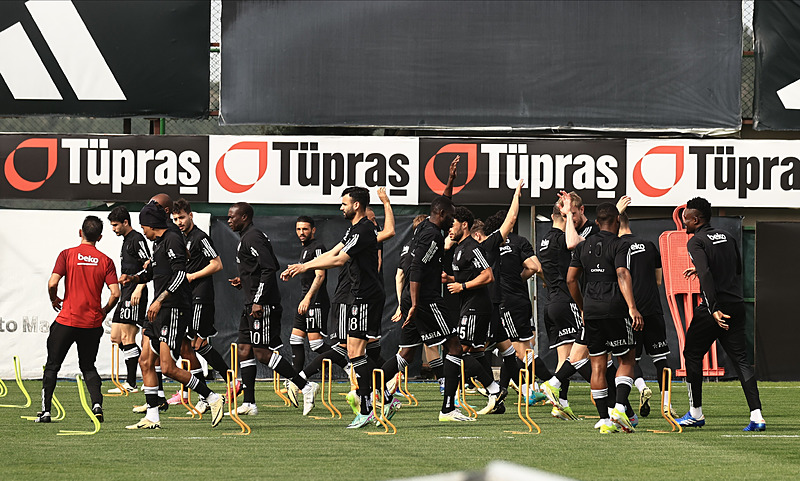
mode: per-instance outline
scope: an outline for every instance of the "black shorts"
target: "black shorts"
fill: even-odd
[[[500,304],[494,304],[493,302],[490,318],[490,325],[488,341],[491,344],[496,344],[508,340],[509,338],[502,322]]]
[[[506,333],[508,339],[514,342],[527,341],[531,340],[534,336],[534,330],[532,315],[532,305],[529,303],[524,305],[508,308],[504,306],[500,306],[500,315],[503,327]]]
[[[581,337],[582,324],[580,311],[574,302],[550,302],[545,306],[544,313],[544,320],[550,343],[550,348],[553,349],[561,345],[573,343],[579,341]]]
[[[147,318],[147,313],[148,307],[146,291],[142,293],[142,294],[139,304],[135,306],[131,306],[130,297],[119,300],[112,319],[112,323],[117,323],[135,325],[142,327]]]
[[[616,356],[620,356],[624,355],[635,348],[634,333],[632,326],[632,322],[630,318],[625,317],[623,318],[601,319],[589,319],[585,320],[585,338],[590,356],[604,355],[610,353]]]
[[[643,330],[634,332],[634,338],[636,342],[636,356],[637,362],[641,357],[644,349],[651,358],[658,357],[662,358],[671,353],[666,338],[666,329],[664,317],[662,313],[658,313],[653,315],[643,316],[644,322]]]
[[[490,320],[491,316],[489,312],[477,312],[470,308],[468,311],[461,313],[457,330],[462,345],[478,348],[486,347],[486,342],[489,334]]]
[[[149,325],[151,347],[158,356],[160,353],[160,346],[162,342],[168,345],[173,359],[176,361],[180,358],[180,352],[182,343],[186,336],[190,322],[190,310],[185,308],[171,307],[169,308],[161,308],[153,322]]]
[[[274,351],[280,349],[283,344],[280,336],[281,332],[281,324],[282,310],[281,306],[262,305],[262,318],[258,319],[254,318],[251,314],[251,306],[247,305],[243,312],[240,321],[237,343],[242,344],[249,344],[255,347],[269,349]]]
[[[188,333],[189,340],[198,337],[202,339],[207,339],[214,336],[218,333],[214,325],[215,317],[215,305],[212,303],[193,303],[192,320]]]
[[[359,339],[380,339],[380,326],[382,318],[384,299],[373,301],[365,301],[357,299],[353,304],[347,305],[347,336]]]
[[[429,302],[431,303],[420,302],[415,311],[414,319],[410,322],[401,328],[399,348],[420,346],[423,343],[429,346],[437,346],[442,344],[455,333],[455,329],[448,322],[448,313],[446,305],[442,302]]]
[[[306,333],[320,333],[324,335],[326,332],[325,322],[328,317],[328,313],[329,307],[326,305],[309,307],[305,315],[296,314],[294,320],[293,328],[298,329]]]
[[[329,315],[330,327],[329,331],[330,333],[329,337],[332,343],[337,344],[342,344],[346,343],[347,333],[347,305],[340,303],[332,303],[331,306]]]

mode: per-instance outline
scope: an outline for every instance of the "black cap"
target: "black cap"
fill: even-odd
[[[164,229],[168,228],[167,221],[167,213],[154,201],[152,201],[144,206],[139,213],[139,221],[140,225],[150,227],[156,229]]]

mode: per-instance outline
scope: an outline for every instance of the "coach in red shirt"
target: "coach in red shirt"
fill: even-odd
[[[73,343],[77,344],[79,366],[88,388],[93,406],[92,410],[99,421],[103,421],[101,381],[95,365],[100,340],[103,334],[102,322],[107,314],[112,311],[120,296],[118,281],[113,261],[94,246],[101,238],[103,223],[97,216],[86,216],[79,233],[82,241],[78,246],[64,250],[59,255],[48,283],[48,291],[52,306],[59,314],[51,326],[47,342],[48,355],[43,378],[42,411],[37,415],[36,422],[50,422],[51,401],[57,380],[57,375],[68,352]],[[112,292],[106,305],[101,308],[101,295],[104,283]],[[59,281],[65,277],[64,300],[60,299],[57,294]]]

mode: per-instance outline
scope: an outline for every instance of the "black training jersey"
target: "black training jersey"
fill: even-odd
[[[238,247],[236,260],[242,287],[245,294],[245,302],[248,306],[252,304],[267,305],[279,305],[281,300],[277,279],[279,264],[268,237],[253,225],[249,224],[240,233],[240,242]]]
[[[577,231],[578,235],[586,239],[591,235],[598,233],[600,230],[596,223],[593,221],[588,219]]]
[[[377,231],[374,224],[364,217],[350,228],[342,241],[344,245],[342,251],[351,258],[346,270],[349,276],[350,284],[350,294],[347,303],[351,304],[357,299],[365,301],[376,301],[384,297],[382,285],[378,271],[377,248]]]
[[[574,249],[573,256],[570,266],[582,268],[585,282],[583,293],[583,310],[585,319],[623,318],[628,316],[628,309],[618,284],[616,269],[620,267],[627,267],[627,244],[611,232],[607,231],[599,231],[582,242]]]
[[[299,263],[305,263],[310,261],[323,254],[327,250],[320,240],[312,239],[303,245],[300,255]],[[325,306],[329,305],[329,299],[327,289],[327,275],[326,277],[310,304],[311,307]],[[305,297],[314,281],[317,273],[313,269],[300,275],[301,289],[301,299]]]
[[[496,230],[489,235],[480,244],[484,250],[487,262],[492,269],[495,281],[488,286],[491,299],[493,304],[500,304],[502,300],[502,289],[499,281],[500,277],[500,248],[505,242],[499,230]]]
[[[501,288],[503,305],[507,308],[512,308],[531,304],[528,286],[528,282],[521,277],[524,261],[535,255],[530,242],[525,238],[514,233],[510,233],[504,244],[500,248],[500,258],[499,281],[495,279],[495,284],[500,284]]]
[[[187,268],[187,273],[194,273],[199,271],[208,266],[212,259],[219,257],[213,246],[213,242],[209,236],[195,225],[185,236],[186,246],[189,253]],[[196,303],[210,303],[214,301],[214,295],[213,280],[211,276],[208,276],[193,280],[190,284],[192,291],[192,300]]]
[[[481,244],[469,236],[467,237],[455,247],[452,264],[455,281],[459,283],[465,283],[476,278],[484,270],[490,268],[485,252]],[[460,293],[461,312],[467,309],[474,309],[478,312],[487,313],[491,311],[492,303],[488,287],[482,286],[477,288],[473,287]]]
[[[643,316],[662,314],[661,302],[657,283],[655,277],[655,270],[662,267],[660,254],[653,242],[642,239],[632,234],[627,234],[620,237],[628,246],[628,256],[627,267],[631,274],[635,302],[638,310]]]
[[[145,262],[150,258],[150,252],[144,236],[135,230],[131,230],[128,234],[124,236],[121,252],[121,274],[135,274],[141,271]]]
[[[545,286],[544,299],[548,302],[573,302],[572,298],[566,283],[566,276],[572,256],[571,251],[567,248],[565,232],[552,226],[540,243],[537,255],[541,265]]]
[[[703,303],[712,313],[720,309],[718,304],[729,304],[743,302],[742,289],[742,268],[740,251],[736,242],[731,234],[706,224],[698,228],[688,242],[687,246],[690,257],[697,271],[703,298]]]
[[[427,219],[418,226],[412,239],[408,256],[411,260],[407,276],[408,283],[413,282],[420,283],[418,301],[427,303],[442,300],[441,289],[442,257],[444,249],[444,238],[440,228]]]
[[[154,285],[154,299],[158,298],[165,290],[171,293],[161,304],[162,308],[191,308],[191,288],[186,277],[186,270],[187,252],[182,233],[167,229],[162,236],[155,239],[151,262],[143,273],[141,280],[145,282],[152,280]]]

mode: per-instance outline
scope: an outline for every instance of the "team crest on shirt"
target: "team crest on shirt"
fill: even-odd
[[[260,320],[254,320],[253,326],[254,330],[259,330],[261,326]]]
[[[351,309],[351,313],[353,317],[356,317],[358,313],[358,307],[356,306],[352,306]]]
[[[167,326],[163,326],[161,330],[161,336],[162,336],[166,337],[168,333],[168,328]]]

